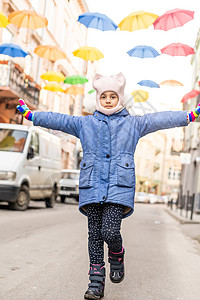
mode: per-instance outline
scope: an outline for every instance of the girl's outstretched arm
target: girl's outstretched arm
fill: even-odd
[[[82,125],[82,118],[84,117],[72,116],[65,114],[49,112],[36,112],[32,113],[23,100],[24,99],[19,99],[20,105],[17,106],[17,108],[27,120],[32,121],[33,121],[33,125],[38,126],[44,127],[50,129],[62,131],[69,134],[79,137],[79,133]]]

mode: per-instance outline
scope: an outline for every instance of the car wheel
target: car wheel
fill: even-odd
[[[63,195],[59,196],[61,197],[61,203],[65,203],[65,198],[67,197]]]
[[[53,208],[55,204],[55,202],[57,197],[56,188],[54,188],[50,197],[51,198],[45,198],[46,209],[47,208]]]
[[[9,203],[9,208],[13,210],[24,211],[28,208],[29,202],[30,201],[29,188],[27,186],[23,185],[20,189],[20,190],[17,197],[16,202],[12,203]]]

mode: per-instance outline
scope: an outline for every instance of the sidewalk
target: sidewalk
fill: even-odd
[[[188,211],[188,215],[186,219],[186,210],[182,210],[182,214],[181,211],[181,210],[176,208],[174,205],[172,210],[171,207],[165,207],[165,211],[168,213],[178,221],[179,221],[180,224],[200,224],[200,214],[193,213],[193,217],[191,221],[190,218],[191,213],[192,212]]]

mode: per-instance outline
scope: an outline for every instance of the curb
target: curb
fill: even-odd
[[[170,215],[176,219],[180,224],[200,224],[200,221],[198,221],[188,220],[182,217],[177,215],[178,214],[166,208],[164,210]]]

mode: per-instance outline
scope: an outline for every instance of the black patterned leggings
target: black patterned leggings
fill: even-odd
[[[122,217],[123,217],[123,211],[124,209],[122,205],[116,204],[107,203],[103,204],[95,204],[87,205],[88,229],[88,246],[90,262],[92,264],[100,264],[104,263],[104,240],[108,246],[111,251],[117,253],[122,250],[122,238],[120,233]]]

